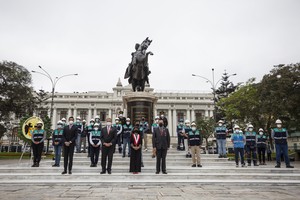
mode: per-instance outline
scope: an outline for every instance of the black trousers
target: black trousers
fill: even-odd
[[[265,154],[266,148],[262,147],[259,147],[257,148],[258,152],[259,163],[261,163],[262,160],[264,164],[265,162]]]
[[[99,154],[100,150],[100,146],[96,147],[93,147],[91,144],[90,149],[91,147],[90,151],[91,149],[90,156],[92,165],[93,164],[97,164],[98,162]]]
[[[239,158],[240,156],[241,164],[244,164],[244,148],[234,148],[235,156],[235,161],[237,166],[239,162]]]
[[[111,171],[112,162],[113,158],[113,154],[115,149],[115,145],[111,145],[113,146],[107,147],[103,146],[102,148],[101,161],[102,171],[105,172],[107,168],[107,171]],[[106,164],[108,158],[108,162],[107,167],[106,169]]]
[[[160,172],[160,167],[161,165],[162,172],[166,172],[166,161],[167,149],[157,149],[156,154],[157,159],[156,162],[156,171],[159,172]]]
[[[73,157],[74,153],[74,149],[75,145],[65,146],[64,144],[64,171],[67,171],[67,169],[70,171],[72,171]]]
[[[42,153],[44,145],[44,142],[37,144],[32,143],[33,157],[33,162],[36,163],[40,163]]]

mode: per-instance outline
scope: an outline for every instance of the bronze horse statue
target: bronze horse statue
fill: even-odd
[[[145,82],[149,83],[148,75],[152,72],[150,70],[149,72],[148,57],[149,55],[153,55],[153,53],[149,51],[150,52],[146,52],[147,49],[150,45],[152,41],[148,39],[148,37],[140,44],[136,44],[135,47],[136,51],[131,54],[132,55],[132,59],[127,68],[125,74],[124,79],[129,78],[128,83],[132,84],[132,88],[134,92],[137,91],[144,91],[145,86]]]

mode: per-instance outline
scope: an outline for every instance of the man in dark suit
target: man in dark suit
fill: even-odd
[[[152,140],[153,148],[156,153],[157,160],[156,161],[156,174],[159,174],[160,172],[160,166],[162,166],[162,172],[163,174],[167,174],[166,167],[166,160],[167,150],[169,149],[170,145],[170,135],[168,130],[165,126],[164,128],[164,123],[162,119],[160,119],[159,122],[159,127],[153,129],[153,135]]]
[[[72,174],[72,168],[73,158],[75,143],[77,136],[77,128],[74,124],[74,119],[73,117],[69,117],[69,124],[64,127],[63,132],[64,151],[64,172],[63,170],[62,174],[67,174],[67,166],[69,174]]]
[[[106,121],[106,126],[102,128],[100,137],[102,145],[102,149],[101,162],[102,170],[100,174],[105,174],[107,169],[109,175],[110,173],[111,175],[111,168],[112,164],[113,156],[114,151],[117,138],[117,129],[113,127],[112,126],[112,122],[111,118],[107,118]],[[108,157],[108,162],[107,167],[106,169],[106,163]]]

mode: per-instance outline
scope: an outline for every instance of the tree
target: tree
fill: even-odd
[[[213,118],[201,118],[199,119],[198,119],[196,123],[197,123],[197,126],[201,132],[202,139],[203,138],[204,138],[206,142],[206,149],[208,149],[208,138],[213,134],[214,130],[215,123]]]
[[[22,66],[17,64],[13,62],[4,61],[0,63],[0,121],[8,120],[12,113],[18,118],[19,118],[28,114],[32,114],[34,110],[35,106],[34,104],[35,98],[33,95],[33,90],[31,86],[31,75],[27,69]]]

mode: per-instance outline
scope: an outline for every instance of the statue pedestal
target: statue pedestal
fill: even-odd
[[[147,92],[130,92],[123,96],[124,109],[125,108],[127,113],[127,117],[131,118],[131,122],[133,125],[136,121],[140,121],[143,116],[150,126],[151,125],[153,121],[154,117],[154,104],[157,102],[158,98],[154,94]]]

